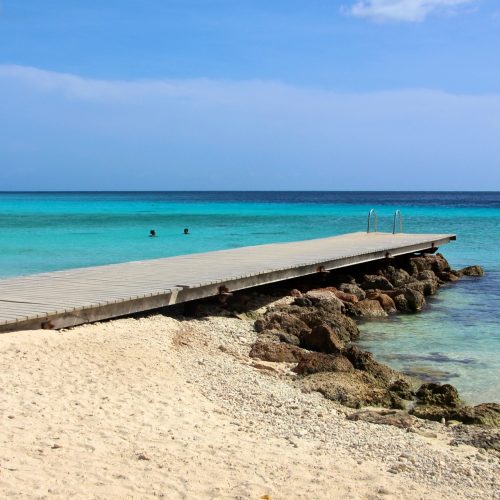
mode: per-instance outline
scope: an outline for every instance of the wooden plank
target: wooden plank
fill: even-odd
[[[455,239],[454,235],[365,233],[354,233],[328,238],[230,249],[166,258],[60,271],[0,280],[0,322],[4,323],[0,331],[8,329],[7,323],[38,327],[41,323],[25,321],[26,317],[47,315],[53,325],[70,325],[158,307],[179,301],[191,300],[217,294],[220,285],[225,284],[235,290],[313,273],[321,266],[331,269],[382,258],[388,253],[394,256],[431,248]]]

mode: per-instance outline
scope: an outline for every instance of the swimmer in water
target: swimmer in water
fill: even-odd
[[[149,235],[149,237],[156,237],[156,231],[153,229],[151,229]]]

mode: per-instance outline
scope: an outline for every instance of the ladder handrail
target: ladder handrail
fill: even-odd
[[[396,222],[399,218],[399,232],[402,233],[403,231],[403,218],[400,210],[399,209],[395,211],[393,221],[393,234],[396,234]]]
[[[370,233],[371,225],[371,219],[373,214],[374,225],[373,223],[374,229],[373,233],[374,232],[377,232],[378,221],[378,217],[376,213],[375,209],[371,208],[368,214],[367,231],[367,233]]]

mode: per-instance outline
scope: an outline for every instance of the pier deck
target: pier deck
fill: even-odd
[[[380,259],[427,250],[434,249],[456,238],[453,234],[414,234],[364,233],[360,232],[320,239],[246,247],[165,258],[53,272],[0,280],[0,332],[45,328],[62,328],[154,309],[201,298],[218,295],[221,291],[233,291]]]

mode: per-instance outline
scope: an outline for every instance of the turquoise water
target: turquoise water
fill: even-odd
[[[150,192],[146,193],[0,193],[0,277],[5,277],[61,269],[159,257],[272,242],[306,239],[365,230],[367,211],[374,206],[379,216],[379,230],[391,231],[392,215],[397,207],[403,211],[406,232],[454,232],[459,240],[441,249],[454,267],[478,263],[486,267],[487,275],[482,281],[468,280],[442,291],[425,313],[415,316],[401,316],[387,321],[366,323],[362,327],[362,345],[393,366],[411,371],[438,371],[434,376],[455,384],[469,402],[500,400],[498,355],[499,351],[500,269],[500,193],[393,193],[233,192],[177,193]],[[148,238],[149,229],[157,230],[158,238]],[[183,235],[183,227],[189,227],[190,235]]]

